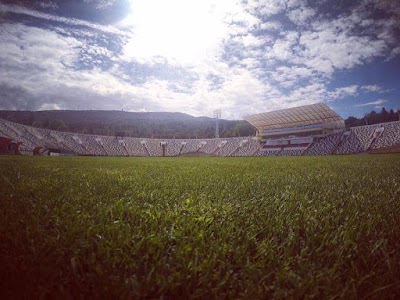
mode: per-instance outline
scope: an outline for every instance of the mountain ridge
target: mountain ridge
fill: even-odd
[[[103,135],[119,135],[123,134],[128,136],[137,137],[170,138],[210,138],[215,137],[215,119],[205,116],[195,117],[185,113],[175,112],[132,112],[113,110],[57,110],[35,111],[22,111],[0,110],[0,118],[26,125],[42,128],[80,133],[85,133]],[[219,119],[220,137],[244,136],[255,135],[255,128],[246,121],[240,120],[231,120]]]

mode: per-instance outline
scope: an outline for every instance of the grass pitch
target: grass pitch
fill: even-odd
[[[50,298],[222,298],[331,299],[342,298],[400,298],[400,154],[315,157],[203,158],[168,158],[24,157],[0,156],[0,297]]]

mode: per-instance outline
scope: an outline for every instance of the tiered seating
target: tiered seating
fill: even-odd
[[[333,151],[340,141],[343,132],[340,132],[332,134],[314,141],[309,148],[305,151],[304,155],[325,155],[332,154]]]
[[[220,139],[205,139],[206,144],[202,147],[199,150],[199,151],[210,155],[216,151],[222,140]]]
[[[225,139],[226,143],[221,147],[213,154],[216,156],[221,156],[225,157],[226,156],[230,156],[231,154],[232,153],[237,150],[241,143],[243,139],[241,138],[228,138],[230,139]]]
[[[374,125],[362,126],[351,128],[351,129],[355,134],[360,143],[360,150],[363,152],[369,149],[370,146],[373,139],[373,134],[378,127],[380,127],[380,125],[376,124]]]
[[[260,156],[277,156],[281,150],[277,150],[277,149],[275,150],[269,149],[267,150],[261,150],[260,152]]]
[[[230,155],[235,156],[251,156],[256,155],[254,154],[260,151],[258,151],[262,146],[263,145],[259,142],[251,138],[250,138],[242,140],[242,142],[244,142],[244,144],[238,148],[235,152]]]
[[[109,156],[126,156],[128,155],[123,146],[121,145],[116,137],[106,136],[102,136],[101,138],[102,144],[105,150]]]
[[[360,148],[360,143],[357,138],[354,132],[350,132],[350,134],[344,137],[343,141],[341,142],[334,152],[334,154],[350,154],[359,152]]]
[[[201,145],[204,140],[190,139],[188,140],[184,140],[182,141],[186,143],[182,148],[180,154],[195,153],[193,152],[202,151],[198,149],[200,148],[201,150],[202,145]]]
[[[42,142],[44,147],[47,148],[59,148],[68,150],[68,148],[64,144],[60,135],[58,131],[36,128],[36,131],[38,135],[42,137]]]
[[[162,156],[163,152],[162,153],[161,141],[163,140],[153,139],[146,139],[146,143],[145,145],[151,157],[152,156]]]
[[[17,129],[14,125],[16,123],[14,123],[0,119],[0,124],[1,130],[4,136],[9,137],[15,141],[21,142],[24,144],[20,148],[21,151],[28,152],[32,152],[38,145],[35,144],[27,139],[23,136],[21,131]]]
[[[400,143],[400,121],[395,121],[397,122],[393,122],[382,124],[383,128],[384,126],[384,131],[382,132],[380,136],[378,136],[372,148],[375,149],[388,147],[396,145]]]
[[[12,138],[12,135],[16,134],[14,133],[16,132],[12,132],[5,124],[6,124],[6,121],[3,121],[1,118],[0,120],[0,134],[3,136]]]
[[[85,146],[86,149],[89,155],[104,156],[108,155],[107,154],[107,153],[102,145],[96,139],[102,140],[101,137],[92,135],[81,134],[79,137]]]
[[[182,144],[183,140],[167,140],[166,151],[166,156],[178,156],[183,145]]]
[[[79,138],[78,138],[77,134],[68,133],[64,132],[59,132],[59,134],[60,138],[61,138],[66,146],[72,151],[77,154],[81,155],[85,155],[87,151],[86,150],[79,142]]]
[[[142,139],[137,138],[133,138],[127,137],[129,138],[124,138],[125,143],[129,156],[148,156],[147,150],[146,150],[145,146],[141,144]]]
[[[379,125],[368,125],[364,126],[354,127],[350,129],[350,135],[346,136],[342,143],[339,145],[335,151],[335,154],[348,154],[361,153],[367,151],[373,139],[373,134],[375,130]]]
[[[22,139],[28,140],[30,143],[36,146],[40,146],[44,148],[46,147],[48,148],[54,144],[46,143],[46,142],[40,134],[32,127],[22,125],[17,123],[13,123],[9,122],[8,125],[9,127],[14,128],[14,129]]]
[[[303,143],[298,138],[293,140],[287,145],[263,145],[256,140],[249,138],[191,139],[186,140],[180,139],[169,139],[165,140],[155,139],[126,138],[120,139],[109,136],[101,136],[71,133],[35,128],[0,119],[0,136],[9,137],[14,141],[21,144],[19,150],[25,154],[32,154],[34,150],[38,153],[46,153],[46,149],[56,149],[81,155],[118,156],[176,156],[184,154],[197,152],[215,156],[265,156],[310,155],[342,154],[361,153],[371,148],[376,149],[384,147],[389,147],[400,143],[400,121],[352,128],[347,133],[339,132],[316,140],[309,146],[310,139]],[[166,150],[163,154],[163,146]],[[165,146],[160,144],[165,143]]]
[[[284,149],[277,154],[279,156],[297,156],[302,155],[305,149],[296,148],[294,149]]]

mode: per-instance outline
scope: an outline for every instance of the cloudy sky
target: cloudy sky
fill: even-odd
[[[360,116],[373,109],[400,108],[400,5],[394,0],[154,0],[0,0],[0,109],[36,110],[59,109],[97,109],[135,111],[166,111],[211,116],[214,109],[221,109],[223,118],[238,119],[248,114],[320,102],[325,102],[343,117],[351,115]]]

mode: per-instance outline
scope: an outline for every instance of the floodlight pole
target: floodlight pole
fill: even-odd
[[[219,120],[221,116],[221,110],[219,109],[215,110],[214,109],[213,116],[214,117],[216,121],[215,134],[215,138],[219,138]]]

